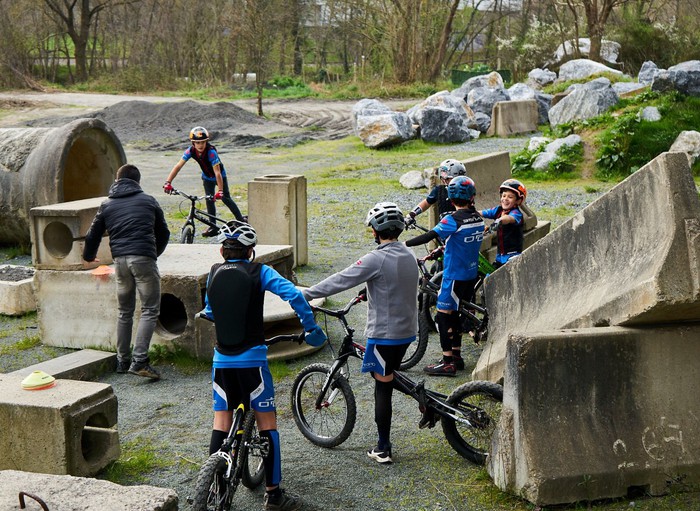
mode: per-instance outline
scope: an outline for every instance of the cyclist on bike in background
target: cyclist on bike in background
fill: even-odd
[[[436,305],[436,323],[438,328],[443,356],[441,360],[424,368],[425,372],[431,375],[455,376],[457,369],[464,369],[464,361],[461,355],[461,327],[459,319],[459,300],[474,301],[474,287],[478,279],[478,266],[479,252],[484,233],[484,224],[483,219],[474,207],[474,199],[476,192],[474,181],[467,176],[459,176],[452,179],[447,188],[449,197],[456,208],[455,212],[444,217],[432,230],[406,241],[406,246],[411,247],[427,243],[439,237],[445,241],[444,262],[444,269],[441,286]]]
[[[405,216],[405,221],[407,226],[415,222],[415,217],[422,213],[435,204],[438,210],[438,218],[442,218],[446,214],[453,212],[455,208],[449,198],[447,192],[447,186],[454,177],[466,175],[466,170],[464,165],[460,162],[454,159],[447,159],[440,163],[438,170],[440,184],[434,186],[426,198],[421,201],[416,207]]]
[[[321,346],[326,340],[325,334],[315,321],[310,307],[299,290],[273,268],[253,261],[257,235],[251,226],[230,222],[222,227],[218,239],[222,244],[221,253],[225,261],[212,266],[208,278],[204,314],[215,322],[216,337],[212,373],[214,420],[209,449],[210,455],[218,450],[227,436],[232,423],[233,412],[240,402],[253,409],[261,438],[266,439],[270,447],[264,462],[266,489],[263,504],[265,510],[296,510],[302,505],[299,497],[280,489],[281,474],[280,441],[277,429],[274,387],[267,360],[267,351],[263,329],[263,305],[265,292],[270,291],[291,304],[306,332],[305,342],[313,346]]]
[[[500,205],[493,208],[481,210],[480,213],[484,218],[495,219],[489,229],[497,235],[497,255],[493,267],[498,268],[514,257],[520,255],[523,249],[524,231],[524,221],[522,212],[519,208],[527,197],[527,190],[521,182],[515,179],[508,179],[499,186],[500,198]]]
[[[237,220],[243,222],[247,221],[243,216],[230,194],[226,172],[215,147],[209,143],[209,133],[204,127],[197,126],[190,131],[189,135],[192,145],[186,149],[183,155],[170,172],[163,186],[164,191],[169,194],[173,192],[172,183],[180,170],[190,158],[194,159],[199,165],[201,169],[205,195],[214,196],[214,200],[206,200],[207,213],[212,216],[216,216],[215,200],[222,200]],[[214,236],[218,235],[218,229],[210,227],[202,236]],[[215,187],[218,189],[215,194]]]
[[[308,300],[333,295],[365,283],[367,288],[368,309],[365,333],[367,341],[361,372],[369,372],[375,380],[375,420],[378,432],[377,446],[367,452],[370,458],[380,463],[392,463],[392,445],[390,439],[392,411],[393,378],[410,343],[416,340],[417,324],[417,298],[418,268],[414,254],[397,240],[404,229],[403,215],[396,204],[389,202],[377,203],[368,213],[365,222],[371,229],[378,247],[365,255],[352,265],[302,292]]]

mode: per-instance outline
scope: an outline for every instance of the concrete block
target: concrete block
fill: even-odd
[[[50,511],[178,511],[178,496],[174,490],[145,485],[123,486],[104,480],[66,475],[54,475],[38,474],[12,470],[0,471],[0,509],[7,510],[20,509],[18,505],[18,494],[22,492],[38,497]],[[25,497],[26,509],[35,510],[40,509],[38,502],[29,497]]]
[[[487,132],[487,136],[494,136],[505,137],[517,134],[537,132],[539,116],[537,101],[533,100],[502,101],[495,104],[492,110],[491,123]]]
[[[63,379],[82,380],[94,380],[103,374],[114,370],[116,363],[116,354],[114,353],[90,349],[83,349],[59,357],[35,364],[13,372],[8,374],[25,377],[34,371],[40,370],[57,378]]]
[[[249,217],[252,224],[265,227],[257,229],[259,243],[266,244],[273,244],[292,245],[294,252],[294,265],[304,265],[308,263],[307,201],[306,178],[300,175],[268,175],[257,177],[248,182],[248,199]]]
[[[0,374],[0,470],[8,469],[32,472],[86,476],[93,476],[119,457],[120,451],[117,424],[117,399],[109,385],[98,383],[59,379],[54,387],[37,391],[23,390],[20,384],[24,376]]]
[[[95,277],[90,270],[74,271],[41,270],[35,275],[35,289],[38,305],[38,321],[43,344],[72,348],[96,348],[116,351],[116,333],[117,311],[116,283],[114,274]],[[173,244],[168,247],[158,262],[161,278],[161,309],[157,326],[152,339],[152,344],[160,344],[169,349],[178,348],[197,357],[210,358],[213,340],[207,329],[199,333],[201,322],[195,322],[194,315],[203,308],[203,299],[209,270],[213,264],[222,261],[218,244]],[[292,250],[290,246],[257,245],[256,250],[256,260],[282,270],[291,268]],[[140,305],[137,299],[134,329],[135,334],[140,313]],[[267,299],[268,305],[275,302],[271,299]],[[73,299],[65,299],[68,292]]]
[[[486,468],[497,486],[541,506],[623,497],[632,489],[656,495],[690,488],[700,483],[700,401],[696,395],[698,384],[697,362],[700,358],[700,322],[659,327],[605,327],[512,335],[508,344],[502,416]]]
[[[663,153],[608,192],[487,279],[484,287],[490,314],[489,337],[473,373],[473,378],[499,381],[503,376],[506,342],[510,333],[525,333],[594,326],[633,325],[700,320],[700,202],[686,157],[678,153]]]
[[[81,270],[96,267],[101,264],[112,264],[112,259],[107,235],[102,241],[97,254],[98,262],[85,263],[82,259],[82,254],[85,236],[100,205],[107,197],[97,197],[32,208],[30,212],[30,233],[32,244],[32,257],[34,266],[38,269],[73,270]]]
[[[12,316],[25,314],[36,310],[36,302],[33,289],[33,277],[23,279],[16,281],[4,280],[0,280],[0,314]],[[0,271],[12,269],[13,265],[0,265]],[[13,266],[20,269],[21,267]]]

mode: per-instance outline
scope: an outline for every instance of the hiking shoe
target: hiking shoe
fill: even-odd
[[[120,374],[125,374],[129,372],[129,369],[131,364],[131,360],[129,359],[117,359],[116,372]]]
[[[218,228],[209,227],[207,230],[202,233],[203,238],[204,237],[213,237],[218,236],[219,232]]]
[[[159,380],[161,377],[160,373],[149,364],[145,363],[139,364],[133,363],[129,368],[128,373],[152,379],[153,380]]]
[[[453,363],[455,367],[456,370],[464,370],[465,368],[465,364],[464,360],[461,356],[457,356],[457,357],[453,356]]]
[[[376,461],[381,464],[391,464],[393,461],[391,457],[391,450],[381,450],[377,448],[373,448],[373,449],[367,452],[368,457]]]
[[[298,510],[302,504],[300,496],[292,493],[288,493],[282,488],[277,495],[266,492],[263,499],[263,511],[291,511]]]
[[[441,376],[456,376],[456,369],[454,363],[446,363],[442,360],[434,364],[431,364],[423,368],[423,371],[430,375]]]

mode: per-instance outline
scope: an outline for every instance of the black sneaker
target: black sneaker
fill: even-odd
[[[209,227],[207,230],[202,233],[203,238],[204,237],[213,237],[218,236],[219,232],[218,228]]]
[[[431,364],[423,368],[423,371],[430,375],[441,376],[456,376],[456,369],[454,363],[446,363],[441,360],[435,364]]]
[[[455,367],[456,370],[464,370],[465,368],[465,364],[464,360],[461,356],[457,356],[457,357],[453,356],[453,363]]]
[[[128,373],[152,379],[153,380],[158,380],[162,377],[159,372],[147,363],[138,364],[134,363],[129,367]]]
[[[120,374],[125,374],[129,372],[129,369],[131,364],[131,360],[129,359],[121,359],[117,358],[116,372]]]
[[[291,511],[298,510],[302,504],[300,496],[292,493],[288,493],[282,488],[279,493],[276,495],[266,492],[263,499],[263,510],[268,511]]]
[[[368,457],[376,461],[381,464],[389,464],[393,463],[391,456],[391,450],[381,450],[375,447],[371,450],[367,452]]]

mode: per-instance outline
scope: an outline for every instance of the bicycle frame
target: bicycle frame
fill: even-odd
[[[193,237],[196,230],[195,219],[213,229],[218,229],[218,224],[225,224],[226,221],[216,216],[197,208],[197,203],[202,200],[214,200],[214,196],[209,195],[203,196],[190,195],[178,189],[173,189],[172,193],[179,195],[190,202],[189,209],[185,221],[181,230],[184,231],[187,225],[192,226],[192,235]]]

